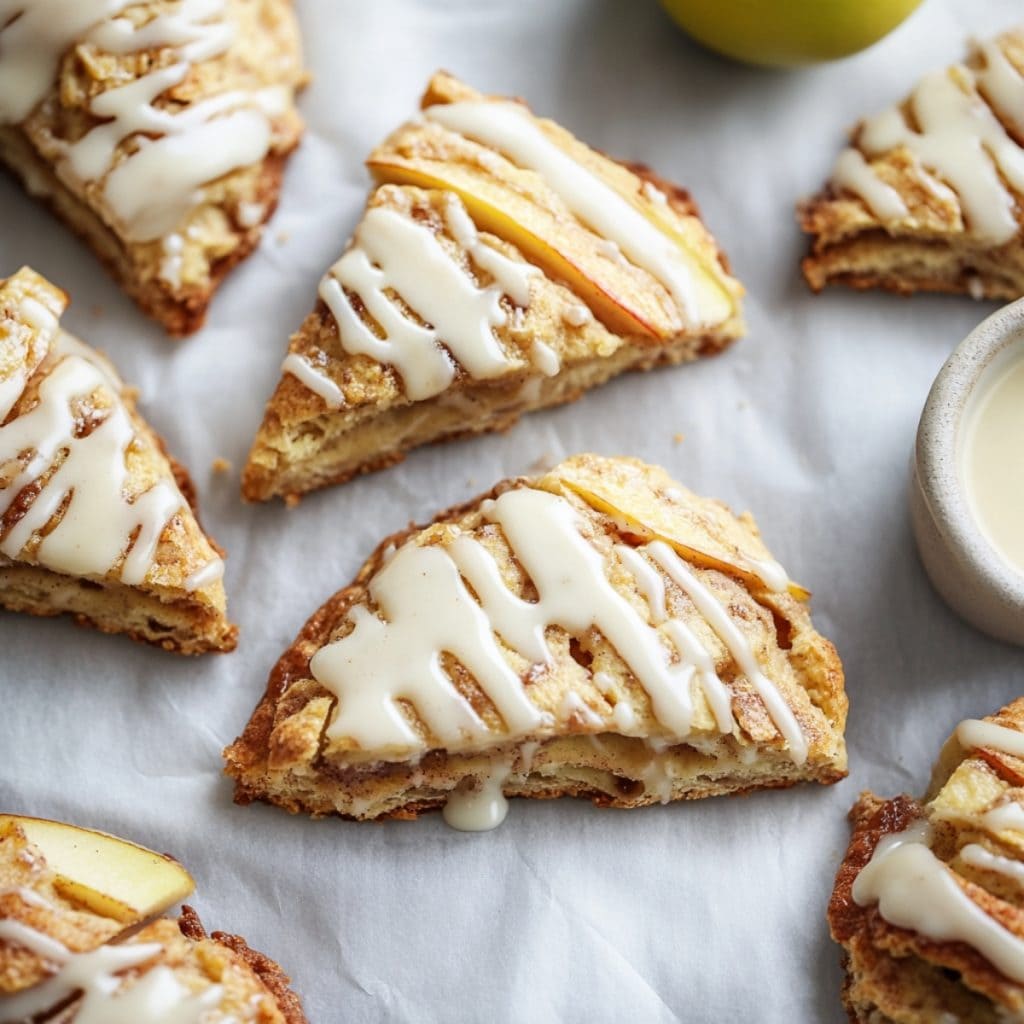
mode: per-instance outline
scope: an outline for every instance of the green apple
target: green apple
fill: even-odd
[[[55,874],[54,886],[61,895],[100,915],[130,926],[158,914],[187,896],[194,888],[193,880],[181,865],[172,858],[105,833],[48,820],[0,813],[0,828],[8,824],[20,827],[28,840],[38,848]]]
[[[758,65],[787,66],[837,59],[859,51],[878,41],[898,25],[920,4],[921,0],[661,0],[662,4],[677,23],[696,40],[710,49],[737,60]]]

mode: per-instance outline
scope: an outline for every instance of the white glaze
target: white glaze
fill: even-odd
[[[960,859],[971,866],[995,872],[1013,880],[1019,884],[1024,885],[1024,864],[1016,860],[992,853],[979,844],[968,844],[959,851]]]
[[[684,319],[692,323],[705,322],[709,311],[699,308],[693,281],[694,264],[692,258],[616,191],[551,141],[538,124],[523,107],[512,102],[466,101],[429,107],[423,114],[426,118],[500,152],[519,166],[537,171],[577,218],[608,242],[614,243],[629,260],[646,270],[667,289]]]
[[[986,748],[1024,759],[1024,733],[990,722],[975,720],[966,720],[957,725],[956,736],[961,745],[968,749]]]
[[[1017,234],[1014,193],[1024,192],[1024,152],[973,87],[978,84],[1005,119],[1017,124],[1024,115],[1024,80],[1005,59],[997,59],[995,46],[985,50],[989,62],[986,69],[976,74],[963,65],[924,76],[909,101],[917,128],[912,128],[898,105],[864,122],[857,143],[870,158],[904,145],[927,170],[934,173],[958,194],[970,232],[997,245]],[[846,151],[840,157],[835,180],[862,197],[882,220],[894,220],[906,215],[906,209],[868,167]]]
[[[0,494],[0,515],[6,512],[19,493],[41,475],[63,449],[68,455],[26,512],[0,544],[0,552],[15,559],[36,531],[42,529],[71,493],[62,521],[41,541],[35,556],[40,564],[60,573],[85,576],[105,576],[127,550],[119,577],[129,585],[141,583],[152,564],[159,538],[171,517],[186,504],[180,492],[171,481],[160,481],[130,503],[123,494],[127,478],[125,452],[135,439],[135,431],[124,405],[116,399],[102,423],[84,438],[74,438],[75,420],[72,403],[99,390],[117,396],[118,385],[97,362],[79,355],[81,346],[65,334],[57,335],[57,351],[68,353],[39,386],[39,404],[0,429],[0,465],[15,462],[23,451],[34,452],[27,465]],[[131,535],[139,532],[129,551]]]
[[[603,719],[572,690],[566,690],[561,700],[557,717],[560,721],[568,722],[574,718],[586,727],[602,727]]]
[[[975,73],[978,86],[996,111],[1020,134],[1024,134],[1024,79],[995,41],[987,41],[976,45],[984,59],[984,67]]]
[[[345,404],[344,395],[339,386],[325,373],[311,364],[308,359],[296,353],[290,353],[284,360],[281,367],[282,373],[288,373],[295,377],[303,386],[321,397],[329,409],[341,409]]]
[[[503,294],[528,299],[529,285],[525,265],[516,263],[480,242],[473,225],[463,209],[448,205],[448,220],[475,261],[495,277],[495,284],[482,289],[449,254],[428,227],[383,206],[369,209],[359,224],[353,246],[322,278],[319,293],[336,321],[342,346],[350,353],[365,355],[397,369],[410,400],[423,400],[445,391],[456,377],[455,360],[471,376],[478,379],[496,378],[514,369],[517,363],[505,353],[493,330],[507,323],[507,315],[500,302]],[[353,309],[346,291],[357,295],[384,334],[379,338]],[[394,291],[425,323],[416,323],[395,304],[387,292]]]
[[[936,941],[960,941],[971,945],[1011,980],[1024,984],[1024,941],[1004,928],[972,901],[957,884],[951,872],[932,852],[929,846],[930,833],[926,823],[919,822],[900,833],[887,836],[880,841],[871,859],[855,880],[852,892],[854,901],[861,906],[876,904],[882,917],[895,926],[911,929]]]
[[[189,575],[184,582],[183,587],[186,591],[191,592],[203,589],[223,578],[225,567],[223,560],[219,557],[215,557]]]
[[[840,155],[833,170],[832,179],[834,184],[860,196],[875,215],[883,221],[897,220],[908,215],[909,211],[898,191],[880,179],[867,162],[860,151],[852,148],[847,148]]]
[[[552,377],[558,374],[560,367],[559,357],[553,348],[537,338],[531,345],[531,359],[536,368],[547,377]]]
[[[509,766],[503,763],[495,766],[478,784],[474,779],[462,784],[449,795],[443,811],[444,820],[451,827],[460,831],[475,832],[492,830],[504,822],[508,809],[508,802],[503,793],[502,788],[509,774]]]
[[[194,63],[221,56],[235,39],[236,25],[226,17],[226,0],[184,0],[139,27],[120,15],[131,3],[115,0],[38,0],[27,8],[23,0],[0,0],[0,25],[25,7],[25,12],[0,32],[0,124],[23,120],[53,85],[61,55],[84,38],[105,52],[124,54],[171,46],[179,60],[96,96],[89,111],[104,121],[66,148],[57,173],[73,187],[106,178],[102,190],[112,219],[125,237],[141,243],[170,235],[201,199],[200,186],[265,157],[271,143],[270,118],[281,111],[288,98],[278,88],[227,92],[196,102],[177,113],[156,107],[157,99],[185,79]],[[128,138],[136,139],[137,148],[114,164],[115,154]],[[169,282],[177,286],[174,260],[164,264]]]
[[[445,547],[407,542],[370,581],[370,596],[377,612],[359,604],[351,610],[352,632],[318,651],[309,663],[313,677],[340,699],[327,735],[331,739],[347,738],[385,758],[400,758],[426,745],[399,710],[398,699],[410,701],[442,745],[483,743],[489,734],[483,722],[441,668],[440,654],[447,651],[467,669],[501,714],[506,734],[523,735],[542,726],[544,720],[525,694],[521,674],[510,667],[497,638],[529,667],[552,662],[545,631],[558,625],[576,638],[595,628],[610,642],[650,697],[655,717],[676,737],[686,737],[692,729],[694,683],[703,690],[722,733],[734,730],[729,690],[717,675],[711,657],[682,619],[674,619],[655,629],[609,582],[603,557],[581,533],[582,520],[568,501],[547,492],[519,487],[482,506],[483,518],[498,526],[539,595],[536,601],[523,601],[508,588],[491,553],[472,536],[461,534]],[[760,668],[749,644],[716,598],[669,547],[656,541],[643,550],[686,592],[760,696],[798,764],[806,758],[807,744],[792,713]]]
[[[0,919],[0,939],[22,946],[59,968],[51,978],[21,993],[4,997],[0,1005],[0,1024],[10,1024],[28,1019],[60,1003],[77,991],[82,993],[74,1014],[75,1024],[201,1024],[208,1011],[220,1004],[223,988],[214,984],[198,995],[192,995],[166,966],[160,965],[151,968],[123,992],[119,973],[141,966],[161,953],[164,947],[157,943],[128,943],[121,945],[105,945],[87,953],[72,953],[58,941],[17,921]]]
[[[1024,468],[1020,456],[1024,435],[1024,358],[1018,358],[1007,366],[987,385],[963,423],[963,438],[960,450],[961,470],[969,503],[980,527],[991,545],[1008,564],[1024,575]]]
[[[1010,802],[991,809],[982,816],[981,822],[984,827],[992,831],[1015,831],[1024,832],[1024,807],[1017,803]]]
[[[580,304],[574,304],[567,307],[563,314],[563,319],[572,327],[581,327],[590,322],[593,317],[591,311],[587,306]]]

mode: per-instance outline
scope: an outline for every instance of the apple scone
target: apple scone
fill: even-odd
[[[303,131],[293,100],[304,79],[299,36],[291,0],[77,0],[76,4],[13,0],[0,7],[0,162],[83,238],[136,303],[174,335],[188,334],[201,326],[214,291],[230,269],[253,250],[277,202],[285,161]]]
[[[40,615],[73,614],[79,622],[185,653],[232,650],[238,630],[227,620],[222,553],[201,528],[195,514],[193,489],[186,471],[167,454],[161,440],[136,411],[133,396],[107,359],[60,328],[60,319],[69,301],[62,291],[26,267],[0,283],[0,608]]]
[[[842,946],[846,976],[842,995],[851,1020],[865,1024],[938,1024],[953,1020],[967,1024],[997,1024],[1024,1019],[1024,697],[985,719],[963,721],[942,750],[927,793],[920,801],[904,795],[887,801],[865,792],[850,813],[854,834],[838,874],[828,913],[832,935]]]
[[[662,470],[632,459],[579,455],[539,478],[506,480],[485,496],[384,541],[350,584],[315,612],[272,672],[267,690],[241,737],[224,752],[239,803],[262,799],[290,810],[355,818],[410,817],[443,806],[448,823],[467,829],[491,827],[504,815],[505,797],[583,796],[601,805],[627,808],[811,781],[832,783],[846,775],[844,673],[834,649],[812,626],[803,589],[793,585],[762,543],[753,519],[683,489]]]
[[[622,165],[590,149],[555,123],[535,117],[523,103],[482,95],[446,74],[437,74],[422,97],[422,112],[373,151],[367,164],[377,183],[348,249],[321,279],[317,305],[291,340],[280,383],[270,400],[243,475],[243,494],[251,501],[280,496],[293,501],[307,491],[398,462],[411,448],[435,441],[508,428],[527,411],[570,401],[621,372],[678,363],[721,350],[741,334],[740,289],[689,195],[637,165]]]
[[[803,261],[804,274],[815,292],[831,282],[908,293],[920,290],[967,293],[976,298],[1011,300],[1024,295],[1024,26],[984,42],[974,43],[967,61],[924,76],[903,102],[859,124],[838,160],[826,190],[801,205],[800,220],[804,230],[814,236],[811,254]]]
[[[56,822],[0,814],[0,1024],[73,1024],[240,1024],[306,1024],[301,1003],[278,964],[249,947],[241,937],[216,932],[208,937],[194,911],[186,905],[177,920],[157,916],[193,891],[192,879],[176,861],[112,836]]]

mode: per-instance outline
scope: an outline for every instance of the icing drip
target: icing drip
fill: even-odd
[[[291,374],[305,387],[321,397],[329,409],[341,409],[345,404],[344,396],[338,385],[319,369],[315,367],[304,357],[295,353],[290,353],[283,362],[281,368],[282,372]]]
[[[99,390],[117,392],[117,385],[99,366],[77,354],[78,348],[73,342],[67,355],[40,384],[38,405],[0,429],[0,466],[17,467],[19,457],[26,451],[34,453],[21,471],[0,493],[0,515],[4,514],[24,488],[35,482],[64,451],[63,460],[23,515],[0,544],[0,552],[15,559],[36,531],[42,530],[70,496],[60,523],[42,539],[35,554],[38,563],[60,573],[101,576],[107,574],[125,553],[119,577],[130,586],[141,583],[152,564],[159,538],[171,517],[186,504],[174,484],[162,480],[130,502],[123,496],[127,475],[124,455],[135,439],[134,427],[123,405],[115,400],[101,423],[84,436],[76,436],[75,402]],[[58,350],[68,352],[63,334],[58,336]]]
[[[497,525],[538,594],[536,601],[522,600],[509,589],[492,554],[471,535],[459,535],[446,547],[407,542],[371,580],[368,591],[377,613],[360,604],[351,609],[352,632],[318,651],[309,663],[313,677],[340,699],[327,737],[352,739],[363,749],[394,757],[426,746],[396,702],[409,701],[441,744],[482,741],[489,733],[482,720],[441,667],[441,654],[446,651],[467,669],[501,715],[506,733],[520,736],[545,723],[526,695],[520,672],[512,670],[497,640],[531,666],[552,663],[545,631],[557,625],[576,638],[597,629],[616,650],[650,698],[655,716],[674,737],[686,737],[692,729],[694,683],[704,692],[722,733],[735,730],[728,689],[716,673],[713,659],[683,620],[671,619],[653,627],[608,580],[604,558],[581,533],[582,520],[569,501],[544,491],[519,487],[482,506],[484,519]],[[680,586],[725,645],[762,700],[798,764],[806,758],[807,744],[796,720],[774,685],[764,676],[748,643],[717,599],[670,547],[657,541],[642,550]],[[639,572],[654,605],[658,605],[657,572],[639,553],[624,557],[618,554],[625,569]],[[628,709],[615,717],[627,727],[635,721]]]
[[[357,229],[354,245],[330,270],[320,283],[319,293],[337,322],[342,346],[350,353],[366,355],[397,369],[410,400],[423,400],[445,391],[455,378],[455,360],[471,377],[488,380],[514,370],[516,363],[505,353],[493,330],[509,320],[500,300],[504,293],[521,306],[529,302],[529,278],[535,269],[507,258],[482,242],[462,204],[453,196],[446,209],[446,219],[453,236],[477,265],[496,279],[494,284],[481,289],[444,248],[430,228],[389,209],[380,207],[369,209]],[[345,291],[356,294],[383,333],[380,337],[357,315]],[[404,313],[388,295],[393,290],[424,323],[419,324]]]
[[[676,244],[615,190],[553,143],[525,109],[513,102],[468,101],[432,106],[423,112],[426,118],[500,152],[520,166],[537,172],[580,221],[617,247],[629,260],[651,273],[669,292],[683,317],[691,322],[701,322],[704,312],[698,306],[693,281],[691,260]]]
[[[546,376],[551,377],[556,376],[560,369],[560,363],[557,353],[548,345],[539,339],[533,341],[531,352],[533,364]]]
[[[443,811],[444,820],[451,827],[460,831],[476,832],[493,830],[504,821],[508,810],[508,802],[501,790],[509,774],[509,766],[503,763],[498,765],[479,782],[472,780],[462,784],[449,795]]]
[[[158,965],[143,973],[131,986],[123,988],[118,973],[139,967],[160,954],[164,948],[158,943],[106,945],[87,953],[72,953],[59,942],[17,921],[0,919],[0,939],[20,945],[60,968],[54,976],[24,992],[5,997],[0,1005],[0,1022],[14,1022],[28,1020],[62,1002],[76,992],[82,993],[74,1014],[75,1024],[201,1024],[208,1011],[219,1005],[223,990],[221,985],[212,985],[199,995],[194,995],[179,982],[169,967]]]
[[[223,559],[216,557],[199,568],[187,577],[183,585],[184,589],[189,592],[200,590],[212,585],[223,578],[225,568]]]
[[[21,0],[0,0],[0,25],[19,11],[25,11],[0,32],[0,123],[22,121],[53,85],[61,55],[76,42],[85,38],[107,53],[124,54],[171,46],[180,60],[94,97],[89,110],[104,122],[67,147],[57,172],[70,183],[86,183],[106,178],[102,193],[123,235],[134,241],[153,241],[171,233],[201,200],[200,187],[232,171],[263,159],[272,144],[270,118],[284,109],[288,98],[280,88],[229,91],[195,103],[176,113],[155,107],[156,99],[185,80],[194,63],[221,56],[235,39],[236,25],[226,19],[226,0],[184,0],[139,27],[120,15],[131,3],[106,0],[39,0],[29,7]],[[136,148],[115,163],[115,154],[128,138],[136,140]]]
[[[971,900],[956,882],[951,871],[929,849],[930,832],[926,823],[919,822],[900,833],[887,836],[879,842],[871,859],[855,880],[852,893],[854,901],[861,907],[877,903],[880,915],[893,925],[910,929],[936,941],[962,941],[972,946],[1009,978],[1024,984],[1024,941],[1000,925]]]
[[[993,854],[979,844],[969,844],[959,851],[959,855],[962,861],[972,866],[998,873],[1013,880],[1019,884],[1024,885],[1024,865],[1018,861],[999,855]]]
[[[959,724],[956,730],[956,736],[961,745],[968,749],[986,748],[1024,759],[1024,733],[990,722],[975,720],[965,720]]]
[[[892,107],[864,123],[857,143],[870,158],[904,145],[926,169],[935,173],[959,194],[969,231],[998,245],[1017,234],[1014,193],[1024,192],[1024,151],[1011,137],[973,86],[979,87],[1002,117],[1019,128],[1024,118],[1024,79],[994,43],[982,48],[987,60],[986,68],[976,73],[963,66],[925,76],[912,94],[910,106],[917,129],[911,127],[900,107]],[[855,150],[847,150],[840,157],[833,180],[859,195],[882,220],[900,219],[908,212],[899,195],[879,179]]]

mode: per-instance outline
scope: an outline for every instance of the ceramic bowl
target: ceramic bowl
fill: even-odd
[[[936,378],[923,411],[917,435],[910,494],[911,520],[922,562],[936,590],[962,618],[985,633],[1013,644],[1024,645],[1024,575],[1003,559],[984,535],[971,508],[960,467],[960,452],[964,439],[964,428],[977,403],[999,372],[1015,358],[1024,358],[1024,298],[1002,308],[976,327],[953,353]]]

